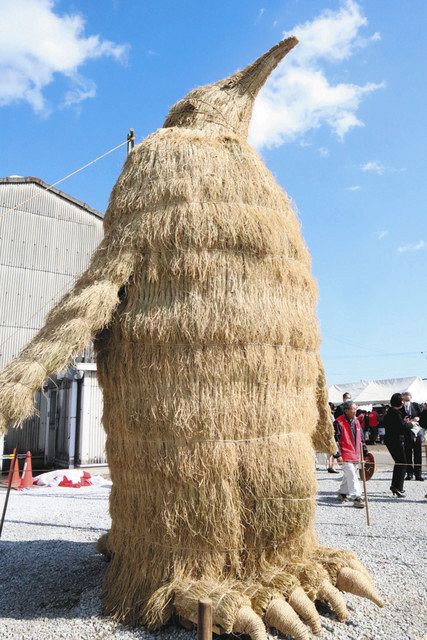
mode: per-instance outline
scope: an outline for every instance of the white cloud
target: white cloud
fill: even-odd
[[[361,189],[361,186],[359,185],[354,185],[346,188],[348,189],[346,190],[353,192],[355,192]]]
[[[383,230],[376,233],[376,235],[377,239],[380,240],[384,239],[388,234],[388,232],[387,230]]]
[[[424,240],[420,240],[418,243],[408,244],[400,246],[397,250],[399,253],[410,252],[416,252],[425,248],[426,244]]]
[[[366,172],[370,172],[375,173],[379,175],[383,175],[386,173],[401,173],[406,171],[405,167],[398,168],[390,166],[384,166],[381,162],[372,160],[374,161],[369,161],[359,167],[361,171]]]
[[[376,161],[369,161],[364,164],[360,166],[361,171],[366,172],[370,172],[375,173],[379,175],[383,175],[384,174],[386,169],[385,168],[380,162]]]
[[[370,41],[379,39],[379,33],[367,39],[359,36],[359,30],[368,24],[358,4],[352,0],[346,0],[338,11],[327,10],[312,21],[297,26],[283,36],[296,35],[300,43],[279,66],[271,76],[256,101],[250,129],[250,141],[259,148],[277,146],[293,140],[311,129],[327,124],[341,140],[351,128],[363,126],[363,122],[356,116],[361,99],[385,85],[371,82],[361,86],[356,84],[344,83],[330,84],[321,63],[338,63],[348,59],[358,49],[367,45]]]
[[[317,150],[320,156],[323,157],[328,157],[330,154],[330,152],[328,148],[323,147],[319,147]]]
[[[77,73],[73,78],[72,86],[65,94],[62,106],[69,107],[77,104],[89,98],[92,98],[96,96],[96,84],[92,80],[79,76]]]
[[[8,105],[18,101],[27,101],[35,111],[41,112],[46,110],[46,102],[43,90],[54,81],[56,75],[61,75],[67,78],[70,86],[64,97],[63,106],[69,106],[96,95],[96,85],[92,80],[83,77],[79,72],[80,67],[90,60],[106,57],[121,61],[125,58],[127,47],[107,40],[102,40],[99,35],[84,36],[84,20],[79,14],[63,15],[56,14],[54,0],[0,0],[1,21],[0,26],[0,106]]]

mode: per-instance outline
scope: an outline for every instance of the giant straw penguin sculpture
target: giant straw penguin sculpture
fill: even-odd
[[[163,127],[133,149],[113,190],[105,218],[105,236],[84,275],[48,315],[45,326],[0,377],[0,410],[5,424],[20,422],[33,413],[33,394],[48,375],[62,369],[94,338],[99,379],[104,395],[104,423],[113,486],[110,501],[111,531],[99,544],[111,556],[103,591],[104,608],[121,621],[158,628],[175,614],[195,620],[199,598],[212,598],[214,622],[227,632],[245,632],[255,640],[265,638],[265,624],[301,640],[309,637],[304,621],[318,634],[321,623],[313,601],[326,601],[342,621],[348,612],[340,590],[362,595],[382,605],[367,571],[351,553],[319,546],[313,530],[316,488],[312,450],[334,450],[323,371],[319,359],[319,332],[315,314],[316,288],[310,272],[310,259],[288,199],[246,139],[255,96],[270,73],[298,41],[289,37],[243,70],[222,81],[194,90],[172,107]]]

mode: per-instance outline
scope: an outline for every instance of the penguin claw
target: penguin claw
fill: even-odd
[[[384,607],[384,603],[371,582],[366,577],[363,573],[350,567],[343,567],[338,573],[336,585],[339,590],[348,592],[358,596],[364,597],[370,600],[380,607]]]
[[[321,631],[321,619],[314,604],[301,587],[296,587],[290,595],[288,601],[291,606],[296,612],[309,626],[314,635],[320,635]]]
[[[279,597],[272,600],[265,613],[265,621],[268,626],[276,629],[283,634],[292,636],[296,640],[309,640],[309,632],[290,604],[283,597]]]
[[[260,616],[255,613],[251,607],[247,606],[243,606],[238,612],[233,627],[233,632],[249,635],[252,640],[267,640],[267,634],[265,626]]]
[[[348,619],[349,615],[346,604],[339,590],[333,586],[329,580],[324,580],[321,584],[318,590],[317,598],[322,601],[327,602],[337,616],[340,622],[344,622]]]

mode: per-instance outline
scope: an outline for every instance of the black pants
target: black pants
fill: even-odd
[[[422,453],[422,446],[420,434],[414,439],[411,434],[405,434],[405,452],[407,463],[407,475],[415,475],[416,479],[421,477]]]
[[[406,460],[404,444],[402,440],[398,439],[394,439],[390,440],[386,438],[385,443],[395,463],[393,471],[391,486],[400,491],[402,491],[403,487],[406,469]]]

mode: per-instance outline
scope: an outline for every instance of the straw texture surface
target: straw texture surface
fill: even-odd
[[[293,38],[280,43],[248,68],[219,83],[197,89],[173,107],[163,127],[133,150],[113,191],[105,218],[106,235],[88,270],[49,316],[45,327],[0,379],[0,409],[8,421],[20,421],[32,412],[32,394],[50,372],[63,368],[94,335],[99,378],[104,394],[104,423],[113,486],[110,504],[113,528],[98,547],[111,557],[102,597],[106,610],[122,621],[156,628],[167,622],[174,612],[195,618],[198,598],[209,597],[214,604],[214,622],[227,631],[253,629],[254,637],[264,637],[260,615],[268,615],[271,624],[306,638],[304,628],[283,597],[292,600],[317,632],[319,623],[300,586],[312,600],[323,596],[345,618],[345,609],[334,586],[339,570],[335,550],[320,550],[313,534],[315,500],[314,449],[335,452],[323,370],[319,357],[320,336],[316,315],[316,286],[310,271],[310,260],[292,204],[246,139],[254,99],[265,78],[297,41]],[[353,574],[346,572],[340,581],[347,586]]]

